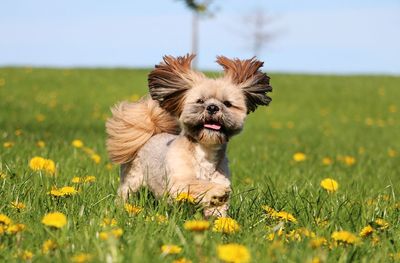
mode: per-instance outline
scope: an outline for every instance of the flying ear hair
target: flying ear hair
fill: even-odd
[[[182,111],[182,109],[185,97],[186,91],[192,87],[196,77],[201,74],[191,70],[191,63],[195,56],[194,54],[186,54],[188,55],[175,57],[171,56],[164,56],[163,60],[160,64],[156,65],[154,70],[148,75],[148,82],[151,96],[154,100],[158,101],[161,107],[174,115],[179,116]]]
[[[230,78],[232,82],[240,87],[243,91],[246,98],[248,113],[255,111],[258,105],[268,105],[272,99],[265,93],[272,92],[272,88],[269,84],[270,77],[265,73],[261,72],[260,69],[263,65],[263,62],[259,61],[254,57],[250,59],[244,60],[236,59],[229,59],[223,56],[218,56],[216,62],[223,67],[226,76]]]

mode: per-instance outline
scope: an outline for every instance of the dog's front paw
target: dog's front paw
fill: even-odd
[[[224,204],[228,201],[231,191],[232,190],[228,187],[222,186],[216,186],[207,191],[201,202],[206,204],[209,206],[220,206]]]

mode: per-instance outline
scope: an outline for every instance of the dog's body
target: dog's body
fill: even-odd
[[[190,63],[194,56],[164,57],[164,62],[156,66],[149,76],[150,98],[144,98],[136,103],[123,102],[113,109],[113,117],[107,122],[108,142],[108,151],[112,160],[121,164],[121,184],[118,192],[125,200],[130,192],[135,192],[142,186],[147,186],[157,196],[168,194],[173,198],[182,193],[187,193],[204,205],[206,216],[215,215],[224,216],[228,208],[228,198],[231,191],[230,176],[226,154],[227,143],[230,138],[241,131],[248,112],[254,111],[257,105],[267,105],[271,99],[265,94],[270,91],[269,77],[258,70],[263,64],[256,60],[230,60],[224,57],[219,57],[217,62],[225,68],[225,76],[217,79],[208,79],[201,73],[190,70]]]

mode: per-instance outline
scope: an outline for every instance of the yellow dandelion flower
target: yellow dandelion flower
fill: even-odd
[[[112,229],[111,232],[112,235],[117,238],[121,237],[123,234],[123,230],[120,228],[114,228],[116,229]]]
[[[317,257],[313,257],[311,261],[311,263],[320,263],[324,262],[321,258]]]
[[[175,260],[174,259],[173,263],[192,263],[192,261],[188,259],[184,258],[180,258]]]
[[[54,188],[47,194],[54,196],[54,197],[58,197],[71,196],[79,192],[73,187],[69,186],[64,186],[64,187],[57,189],[58,188]]]
[[[7,216],[3,214],[0,214],[0,226],[3,225],[7,226],[11,224],[12,222],[12,220]]]
[[[45,146],[45,142],[41,140],[39,140],[38,142],[37,140],[36,146],[40,148],[44,148]]]
[[[396,151],[392,149],[388,149],[388,156],[392,158],[397,156],[397,152]]]
[[[344,156],[343,161],[347,166],[351,166],[355,164],[356,163],[356,159],[354,157],[350,156]]]
[[[368,118],[365,119],[365,123],[367,126],[371,126],[374,125],[374,120],[373,119],[368,117]]]
[[[377,224],[379,227],[379,229],[384,230],[388,228],[390,224],[386,220],[379,218],[374,221],[376,225]]]
[[[390,105],[388,109],[390,113],[396,113],[397,112],[397,108],[396,105]]]
[[[194,204],[195,202],[195,198],[191,195],[188,193],[179,193],[177,197],[174,199],[178,202],[186,202]]]
[[[368,225],[362,229],[359,234],[360,237],[365,237],[369,236],[373,233],[374,229],[369,225]]]
[[[101,224],[100,225],[100,226],[105,227],[110,226],[112,227],[117,225],[117,220],[114,218],[104,218]]]
[[[43,254],[47,254],[51,251],[52,251],[56,250],[58,246],[56,242],[50,239],[45,241],[44,242],[42,245],[42,252]]]
[[[322,164],[327,166],[333,164],[333,162],[332,158],[328,157],[326,157],[322,159]]]
[[[54,188],[56,189],[52,189],[49,193],[48,191],[48,194],[55,197],[62,197],[66,195],[58,189]]]
[[[4,86],[5,85],[6,81],[4,78],[0,78],[0,87]]]
[[[7,228],[7,234],[16,234],[25,230],[26,228],[27,227],[23,224],[10,224]]]
[[[35,156],[37,157],[34,157],[30,160],[29,165],[30,168],[35,171],[40,170],[42,170],[44,165],[45,159],[41,157]]]
[[[220,232],[228,234],[231,234],[239,231],[240,230],[240,226],[237,221],[231,218],[225,217],[220,217],[214,221],[214,225],[213,230],[215,232]]]
[[[112,170],[114,166],[110,163],[107,163],[106,166],[107,171],[108,170]]]
[[[328,241],[323,237],[316,237],[312,239],[311,238],[309,245],[310,243],[311,248],[318,248],[322,246],[326,246],[328,243]]]
[[[101,158],[98,154],[94,154],[89,157],[97,164],[99,164],[101,160]]]
[[[73,140],[71,144],[72,144],[73,147],[78,148],[82,148],[84,145],[82,141],[78,139],[74,139],[76,140]]]
[[[84,183],[91,183],[96,181],[96,177],[94,176],[87,176],[83,179]]]
[[[132,205],[133,204],[126,203],[124,206],[125,210],[128,214],[135,215],[139,214],[143,209],[143,208]]]
[[[35,117],[36,121],[39,122],[44,122],[46,118],[45,115],[41,114],[37,114]]]
[[[333,240],[347,244],[355,244],[359,242],[358,238],[353,234],[351,232],[345,231],[336,231],[332,233],[331,237]]]
[[[83,263],[91,261],[93,257],[91,254],[85,253],[80,253],[75,255],[71,258],[71,259],[73,263]]]
[[[123,235],[123,230],[120,228],[116,228],[109,231],[103,231],[99,233],[99,238],[102,240],[106,240],[112,237],[117,239]]]
[[[306,160],[307,159],[305,154],[301,152],[298,152],[293,155],[293,160],[297,162],[302,162]]]
[[[8,141],[6,142],[4,142],[3,145],[4,148],[12,148],[14,146],[14,142]]]
[[[336,192],[338,190],[339,184],[333,179],[329,178],[325,178],[320,182],[320,186],[327,191],[331,193]]]
[[[82,178],[78,177],[73,177],[71,181],[73,183],[81,183],[83,181]]]
[[[25,250],[19,254],[19,258],[26,261],[31,261],[33,257],[34,256],[32,252],[28,250]]]
[[[22,131],[21,129],[16,129],[18,130],[15,130],[14,134],[17,136],[21,136],[23,132]]]
[[[26,208],[26,205],[24,203],[15,201],[16,202],[11,202],[11,207],[18,210],[21,210]]]
[[[54,161],[49,159],[45,159],[44,165],[43,168],[45,171],[51,174],[55,174],[56,169]]]
[[[162,254],[166,254],[164,255],[171,254],[180,254],[182,250],[182,248],[176,245],[173,245],[169,244],[167,245],[163,245],[161,248],[161,250]]]
[[[223,261],[225,262],[240,263],[245,263],[250,262],[251,258],[251,256],[248,250],[245,246],[239,244],[231,243],[232,244],[219,245],[217,246],[217,250],[218,258]]]
[[[209,229],[210,225],[211,224],[207,221],[203,220],[189,220],[184,223],[184,227],[186,230],[200,232],[204,231]]]
[[[49,213],[47,214],[43,217],[41,222],[45,225],[51,227],[57,228],[61,228],[65,226],[67,223],[67,219],[65,215],[63,213],[59,212],[52,212],[54,213]]]
[[[275,216],[276,218],[295,223],[297,223],[297,219],[291,214],[285,211],[280,211],[275,214]]]
[[[4,172],[0,171],[0,179],[5,179],[6,178],[6,174]]]
[[[103,231],[99,233],[99,238],[104,241],[105,240],[107,240],[110,236],[109,232],[107,232]]]

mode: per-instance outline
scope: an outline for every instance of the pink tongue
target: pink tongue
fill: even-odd
[[[220,130],[221,128],[221,126],[217,124],[204,124],[204,127],[207,128],[215,130]]]

